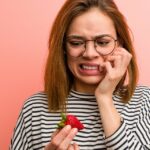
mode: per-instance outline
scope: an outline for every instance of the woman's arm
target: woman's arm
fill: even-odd
[[[144,104],[145,108],[142,110],[146,110],[148,111],[142,113],[143,116],[139,117],[139,121],[137,123],[136,128],[136,132],[135,130],[133,131],[131,127],[126,123],[126,120],[122,121],[121,122],[122,119],[115,106],[113,102],[112,97],[114,91],[117,85],[126,71],[129,63],[132,57],[128,52],[128,51],[122,48],[118,48],[114,53],[113,55],[108,57],[106,62],[104,62],[104,66],[106,70],[106,74],[104,78],[100,83],[97,88],[95,92],[95,94],[99,108],[100,115],[102,120],[102,123],[105,135],[105,140],[107,148],[114,149],[119,150],[117,149],[134,150],[141,150],[150,149],[150,104],[148,105]],[[139,137],[145,137],[146,141],[142,142]]]

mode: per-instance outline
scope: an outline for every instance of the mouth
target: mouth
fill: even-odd
[[[88,70],[98,70],[99,69],[99,65],[86,65],[82,64],[80,65],[81,69]]]
[[[87,75],[95,75],[93,76],[97,75],[95,76],[102,74],[103,74],[104,68],[103,68],[98,64],[80,64],[79,67],[81,69],[79,69],[82,74]]]

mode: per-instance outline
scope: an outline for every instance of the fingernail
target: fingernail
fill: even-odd
[[[72,130],[75,134],[79,131],[78,130],[77,128],[73,128]]]
[[[71,126],[70,125],[66,125],[65,127],[67,130],[71,129]]]

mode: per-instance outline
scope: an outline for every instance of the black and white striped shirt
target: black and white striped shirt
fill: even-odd
[[[118,96],[113,96],[114,103],[116,108],[123,118],[123,122],[119,128],[111,137],[105,138],[101,120],[96,100],[94,96],[92,95],[80,93],[72,90],[68,98],[67,109],[68,113],[77,116],[82,123],[84,124],[85,128],[79,132],[74,139],[79,145],[81,150],[99,150],[103,149],[120,150],[150,150],[150,88],[143,86],[138,86],[135,91],[134,95],[128,104],[123,104]],[[60,113],[51,113],[48,111],[47,96],[42,91],[30,97],[25,103],[19,116],[16,128],[15,128],[13,137],[12,137],[10,149],[13,150],[41,150],[50,142],[52,133],[57,129],[57,123],[61,120]]]

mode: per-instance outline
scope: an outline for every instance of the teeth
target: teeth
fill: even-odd
[[[83,70],[84,69],[91,70],[97,70],[98,68],[98,66],[88,66],[82,65]]]

